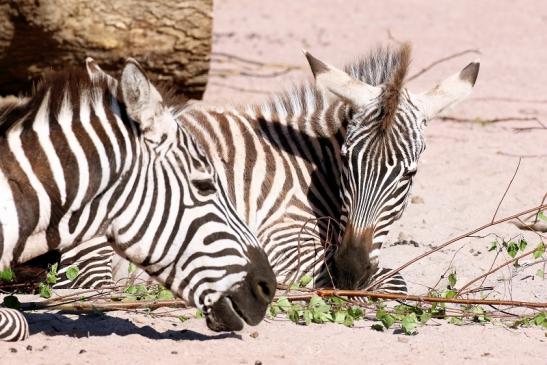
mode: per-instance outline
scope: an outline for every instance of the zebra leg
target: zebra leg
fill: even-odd
[[[0,308],[0,340],[5,341],[21,341],[26,340],[29,336],[29,328],[28,323],[22,313],[16,310],[8,308]]]
[[[112,285],[112,256],[114,252],[106,237],[101,236],[81,243],[74,247],[61,253],[61,258],[58,271],[58,282],[52,287],[56,289],[93,289],[108,285]],[[77,268],[78,275],[74,280],[70,280],[67,276],[67,270],[72,267]]]

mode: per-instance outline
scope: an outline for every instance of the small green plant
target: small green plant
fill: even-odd
[[[346,300],[336,297],[325,299],[318,296],[312,296],[308,302],[304,304],[290,302],[286,297],[279,297],[276,301],[271,304],[268,312],[271,317],[275,317],[281,314],[285,314],[291,321],[297,324],[308,325],[312,323],[336,323],[348,326],[352,326],[356,320],[362,319],[364,314],[360,307],[350,305]]]
[[[46,278],[44,282],[39,283],[39,293],[40,297],[47,299],[49,299],[52,295],[52,285],[54,285],[57,281],[57,272],[58,266],[56,262],[55,264],[51,265],[46,275]]]
[[[73,281],[77,278],[79,274],[79,270],[78,267],[74,266],[71,266],[67,268],[66,272],[66,276],[69,281]]]
[[[2,281],[11,282],[15,280],[15,274],[11,268],[7,268],[1,271],[0,272],[0,281]]]

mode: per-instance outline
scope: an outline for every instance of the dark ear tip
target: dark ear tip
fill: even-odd
[[[303,49],[304,55],[305,55],[310,66],[311,70],[314,75],[314,77],[316,77],[320,74],[328,71],[329,69],[328,65],[311,55],[308,51],[304,50]]]
[[[480,61],[476,60],[465,67],[460,73],[460,79],[469,82],[473,87],[475,83],[478,76],[479,71],[480,67]]]

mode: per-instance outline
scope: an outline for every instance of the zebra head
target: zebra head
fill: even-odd
[[[236,212],[225,191],[210,160],[193,138],[176,120],[178,111],[173,107],[167,106],[162,96],[152,84],[136,61],[129,58],[123,70],[120,81],[116,81],[122,106],[137,130],[136,134],[140,148],[140,158],[143,162],[128,180],[126,185],[135,187],[131,193],[139,199],[128,197],[128,207],[122,215],[114,220],[110,237],[114,238],[116,251],[138,265],[188,303],[203,310],[210,329],[218,331],[242,329],[243,321],[254,326],[263,319],[268,304],[272,301],[276,284],[275,277],[268,260],[258,241]],[[88,71],[91,75],[102,72],[99,67],[88,63]],[[110,88],[113,79],[107,78]],[[148,210],[145,214],[138,213]]]
[[[379,49],[366,59],[351,66],[345,72],[306,54],[318,85],[336,95],[347,105],[348,124],[345,138],[341,147],[341,192],[342,206],[341,213],[342,231],[339,238],[339,245],[334,257],[334,280],[338,288],[356,288],[365,286],[378,268],[378,252],[388,232],[390,225],[401,216],[410,194],[413,177],[416,173],[420,155],[425,149],[424,132],[427,121],[441,111],[468,96],[474,86],[479,70],[479,62],[474,62],[425,93],[415,94],[402,87],[410,59],[410,46],[406,44],[397,50]]]

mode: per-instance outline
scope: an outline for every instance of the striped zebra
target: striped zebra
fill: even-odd
[[[175,122],[180,110],[169,104],[151,83],[136,61],[129,59],[124,67],[119,81],[105,74],[92,59],[87,59],[86,70],[70,70],[52,74],[38,86],[32,97],[23,102],[10,104],[0,108],[0,257],[0,270],[26,261],[51,250],[64,250],[101,235],[105,236],[116,252],[137,265],[188,303],[204,310],[208,327],[216,331],[241,329],[244,322],[253,325],[261,321],[275,292],[275,278],[267,258],[256,237],[236,212],[211,161],[185,127]],[[21,338],[16,332],[4,338]],[[9,312],[3,311],[3,318],[9,318]],[[11,327],[8,323],[0,332]]]
[[[274,96],[266,103],[242,106],[204,105],[196,104],[185,109],[177,118],[203,145],[218,171],[237,210],[262,242],[279,282],[290,283],[307,274],[312,275],[315,287],[364,288],[400,293],[406,291],[406,284],[399,273],[380,285],[372,285],[393,273],[379,265],[378,253],[393,222],[401,216],[409,196],[419,157],[425,148],[424,131],[428,120],[444,109],[466,97],[474,86],[480,63],[474,62],[425,93],[413,94],[402,85],[410,62],[410,47],[406,44],[399,48],[379,48],[363,58],[348,65],[343,72],[306,53],[317,84],[307,83],[289,92]],[[325,216],[341,221],[339,226]]]

